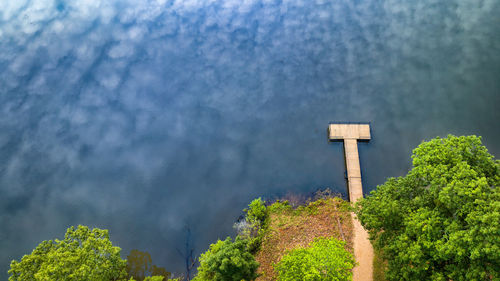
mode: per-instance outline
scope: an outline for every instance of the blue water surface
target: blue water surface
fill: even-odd
[[[79,224],[109,229],[113,243],[121,247],[124,258],[132,248],[150,252],[156,264],[178,273],[184,272],[183,255],[188,228],[192,234],[189,242],[196,254],[205,251],[210,243],[234,233],[232,226],[247,203],[255,197],[273,198],[290,192],[305,193],[328,187],[345,194],[342,144],[326,142],[326,129],[329,121],[369,121],[372,127],[372,142],[360,144],[364,189],[369,192],[388,177],[404,175],[410,167],[410,151],[422,141],[438,136],[472,134],[480,135],[492,154],[500,153],[500,0],[428,0],[412,1],[390,0],[161,0],[154,1],[64,0],[17,0],[0,2],[0,270],[6,279],[10,260],[19,259],[43,240],[63,237],[66,227]]]

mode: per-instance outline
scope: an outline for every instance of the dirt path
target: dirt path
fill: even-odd
[[[368,238],[368,234],[357,219],[356,215],[354,213],[350,213],[353,219],[353,225],[354,243],[353,243],[355,259],[358,264],[353,270],[353,281],[373,281],[373,248]]]

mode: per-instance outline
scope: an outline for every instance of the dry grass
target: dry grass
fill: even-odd
[[[256,281],[276,280],[276,276],[273,265],[279,261],[286,251],[301,246],[306,246],[317,237],[335,237],[346,242],[347,250],[352,251],[352,223],[350,214],[347,207],[348,203],[339,198],[329,198],[318,200],[307,205],[293,209],[277,202],[271,208],[269,226],[268,230],[263,238],[261,248],[256,255],[256,259],[260,264],[259,272],[261,275]]]

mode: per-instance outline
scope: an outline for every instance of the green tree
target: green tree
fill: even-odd
[[[352,280],[352,273],[351,271],[355,264],[353,256],[350,252],[345,249],[345,243],[334,238],[318,238],[310,243],[309,247],[300,247],[292,250],[285,254],[280,261],[274,266],[278,274],[278,281],[331,281],[329,280],[343,281]]]
[[[72,281],[93,280],[126,280],[125,261],[120,258],[120,248],[113,246],[109,238],[108,231],[95,228],[91,230],[85,226],[78,226],[77,228],[71,227],[68,229],[63,240],[45,241],[39,244],[31,254],[23,256],[20,262],[13,260],[11,265],[9,281],[50,280]]]
[[[248,207],[249,208],[242,210],[246,213],[245,220],[239,222],[235,224],[235,228],[237,229],[239,238],[243,239],[248,240],[247,248],[250,253],[255,254],[260,248],[264,234],[267,228],[268,218],[268,210],[265,205],[263,200],[260,198],[252,200]]]
[[[11,264],[9,281],[94,281],[98,280],[127,281],[127,261],[120,258],[121,248],[113,246],[109,238],[108,230],[102,230],[97,228],[91,229],[85,226],[79,225],[77,228],[73,227],[68,228],[64,240],[50,240],[41,242],[29,255],[24,255],[20,262],[13,260]],[[160,275],[137,279],[139,280],[154,281],[169,280],[170,273],[166,272],[164,269],[153,266],[151,271],[153,275]],[[136,253],[137,259],[147,264],[147,255],[141,255]],[[136,281],[132,276],[128,281]]]
[[[368,231],[375,246],[382,251],[388,263],[386,278],[392,280],[500,280],[500,204],[499,175],[500,165],[481,143],[480,137],[472,136],[457,137],[450,135],[446,138],[437,138],[419,145],[413,152],[413,168],[403,177],[389,179],[357,204],[357,214],[363,225]]]
[[[166,269],[162,267],[158,267],[154,265],[152,267],[152,271],[151,273],[152,277],[164,277],[163,281],[164,280],[178,280],[176,279],[168,279],[171,277],[171,273],[166,270]]]
[[[256,272],[259,265],[255,260],[252,254],[247,251],[247,240],[236,238],[234,242],[229,236],[225,241],[218,240],[216,244],[211,244],[208,251],[201,255],[200,259],[200,265],[198,268],[198,274],[192,281],[239,281],[243,280],[247,281],[254,280],[258,276]]]
[[[264,222],[268,215],[266,207],[263,200],[260,198],[256,199],[255,199],[249,204],[249,208],[244,210],[245,212],[246,210],[246,219],[248,223],[259,226]]]
[[[152,270],[152,259],[149,253],[140,251],[135,249],[133,249],[127,257],[127,261],[126,270],[129,276],[134,278],[135,280],[140,281],[144,280],[149,272]]]
[[[171,273],[167,271],[162,267],[159,267],[153,264],[151,256],[148,252],[143,252],[136,249],[133,249],[127,257],[127,262],[126,269],[128,276],[132,278],[137,281],[147,280],[148,276],[149,275],[158,277],[163,275],[164,280],[168,280],[171,275]]]

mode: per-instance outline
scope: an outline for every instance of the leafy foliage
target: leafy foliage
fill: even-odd
[[[41,280],[62,281],[87,281],[102,280],[127,281],[127,261],[120,258],[121,248],[112,245],[107,231],[96,228],[92,229],[80,225],[76,228],[72,227],[68,228],[64,240],[50,240],[41,242],[31,254],[23,256],[20,262],[12,260],[9,281],[37,281]],[[151,273],[159,276],[152,276],[144,277],[146,265],[152,263],[149,254],[133,250],[132,258],[142,261],[136,264],[135,271],[142,272],[136,280],[153,281],[167,280],[170,275],[165,269],[151,266]],[[131,276],[130,281],[137,281]]]
[[[34,251],[29,255],[24,255],[20,262],[13,260],[11,265],[9,281],[48,280],[74,281],[89,280],[126,280],[125,265],[126,261],[120,258],[120,248],[113,246],[109,239],[108,231],[95,228],[91,230],[87,227],[83,226],[78,226],[77,228],[71,227],[67,230],[64,240],[44,241],[38,245]]]
[[[152,267],[151,276],[152,274],[151,278],[154,278],[163,277],[162,281],[163,280],[178,280],[176,279],[168,279],[171,277],[171,273],[166,270],[166,269],[162,267],[158,267],[154,265]],[[148,277],[147,276],[145,280],[147,280]]]
[[[455,137],[450,135],[446,138],[437,138],[419,145],[413,152],[413,168],[406,176],[390,179],[358,203],[358,217],[388,262],[387,280],[500,280],[500,213],[499,164],[481,143],[480,137],[472,136]]]
[[[144,281],[161,281],[166,280],[164,276],[147,276],[149,277],[145,277]],[[130,279],[133,280],[135,279]]]
[[[345,249],[345,243],[334,238],[318,238],[306,248],[297,248],[287,253],[275,267],[278,273],[278,281],[311,281],[336,280],[340,281],[345,280],[352,280],[352,274],[351,270],[354,266],[355,262],[352,254]]]
[[[127,257],[127,263],[126,267],[127,273],[137,281],[141,281],[145,279],[147,274],[151,269],[153,265],[152,263],[152,259],[149,253],[140,251],[135,249],[130,251],[130,253]]]
[[[246,219],[249,223],[254,224],[261,224],[267,217],[267,212],[265,204],[264,206],[264,201],[260,198],[256,199],[255,199],[249,204],[249,208],[246,210],[247,216],[246,214]]]
[[[133,249],[127,257],[127,261],[126,270],[130,278],[131,277],[137,281],[148,280],[148,274],[157,277],[163,276],[165,281],[170,277],[171,273],[167,271],[163,268],[157,266],[152,263],[152,259],[149,253]]]
[[[252,254],[247,251],[247,240],[237,238],[234,242],[229,236],[225,241],[218,240],[216,244],[211,244],[209,250],[200,256],[200,265],[198,268],[198,275],[192,280],[197,281],[206,281],[210,280],[219,281],[229,281],[254,280],[257,276],[256,271],[259,265],[255,260]]]
[[[294,209],[292,207],[287,200],[283,201],[278,200],[275,202],[268,208],[270,213],[279,213],[286,212]]]
[[[265,206],[264,201],[260,198],[254,199],[244,211],[246,213],[245,220],[238,222],[235,226],[238,232],[238,237],[243,239],[248,240],[247,248],[250,253],[255,254],[260,248],[262,241],[264,235],[267,228],[269,212],[268,208]]]
[[[144,281],[177,281],[181,281],[181,278],[169,279],[162,275],[154,275],[156,276],[151,276],[145,277]],[[132,278],[128,281],[137,281]]]

